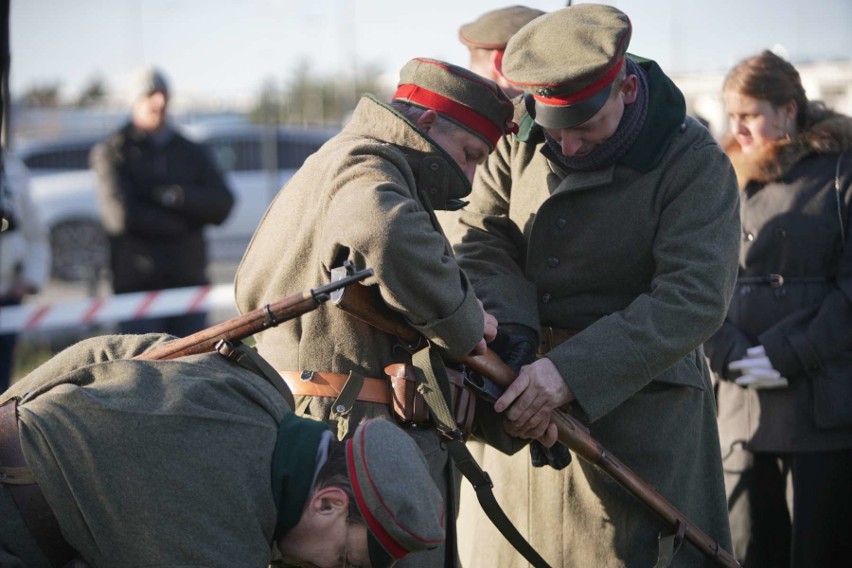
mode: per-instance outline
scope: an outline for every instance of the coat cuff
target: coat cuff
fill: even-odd
[[[445,318],[429,322],[423,325],[411,325],[416,329],[433,344],[451,357],[459,357],[470,353],[483,336],[484,320],[482,313],[472,289],[468,287],[462,302],[456,310]]]
[[[498,325],[510,323],[524,325],[538,332],[540,328],[540,322],[537,316],[538,312],[536,285],[523,278],[510,275],[499,275],[480,280],[475,285],[477,296],[482,298],[486,311],[497,319]]]

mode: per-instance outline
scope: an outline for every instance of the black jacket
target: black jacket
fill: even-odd
[[[118,293],[206,284],[207,257],[203,229],[206,224],[221,224],[227,217],[234,203],[233,195],[204,147],[189,140],[175,131],[165,143],[157,143],[147,134],[128,124],[93,150],[90,159],[92,167],[97,173],[102,222],[110,238],[114,293]]]
[[[751,451],[823,451],[852,447],[852,236],[852,119],[831,113],[791,141],[779,145],[758,160],[745,160],[736,146],[727,148],[743,188],[741,212],[743,236],[738,284],[724,325],[705,345],[713,370],[728,381],[738,376],[727,370],[728,364],[743,357],[750,346],[763,345],[772,364],[789,382],[788,389],[749,391],[724,380],[719,386],[720,434],[748,440]],[[839,185],[834,182],[839,163]]]

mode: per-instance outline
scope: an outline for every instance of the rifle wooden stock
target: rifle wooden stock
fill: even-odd
[[[240,341],[264,330],[300,316],[315,309],[330,298],[332,293],[372,275],[372,269],[365,269],[345,278],[320,287],[291,295],[242,315],[202,330],[196,333],[148,350],[133,359],[152,360],[164,360],[213,351],[219,340]]]
[[[682,532],[683,537],[720,565],[733,568],[741,566],[737,560],[658,493],[654,488],[609,452],[592,436],[584,425],[565,411],[557,409],[551,413],[551,421],[556,424],[559,442],[590,463],[600,468],[615,481],[664,520],[675,531]],[[402,315],[388,308],[381,299],[374,287],[355,286],[343,291],[339,291],[331,297],[334,303],[355,317],[410,344],[416,344],[421,338],[420,334],[407,323]],[[488,350],[485,355],[466,355],[455,361],[465,365],[505,390],[518,375],[492,351]]]

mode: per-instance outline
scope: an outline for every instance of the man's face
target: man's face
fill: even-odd
[[[166,94],[161,91],[157,91],[148,95],[144,95],[139,98],[134,105],[132,116],[134,125],[141,130],[148,132],[152,132],[161,128],[165,124],[168,99]]]
[[[484,140],[463,128],[439,123],[428,130],[428,134],[432,140],[448,153],[461,168],[468,180],[472,183],[477,165],[483,164],[490,152],[490,147]]]
[[[310,568],[370,568],[366,525],[348,521],[348,500],[340,489],[333,487],[317,490],[311,498],[298,524],[282,537],[277,544],[283,558],[288,565]]]
[[[614,97],[610,97],[601,109],[590,119],[578,126],[572,128],[558,129],[546,129],[547,133],[560,145],[563,155],[568,156],[584,156],[611,137],[618,127],[624,112],[624,100],[620,94]]]
[[[611,137],[617,129],[624,114],[625,105],[633,103],[636,99],[638,94],[638,78],[634,75],[629,75],[621,81],[618,87],[614,86],[614,92],[600,110],[587,121],[573,128],[557,129],[546,129],[547,133],[560,144],[562,152],[565,156],[582,156],[586,155]]]

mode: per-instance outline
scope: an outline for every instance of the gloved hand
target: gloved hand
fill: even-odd
[[[787,379],[781,375],[779,371],[773,368],[769,359],[766,355],[763,345],[759,345],[748,349],[745,358],[729,363],[728,369],[741,372],[742,376],[734,380],[737,385],[748,388],[761,389],[786,388],[788,384]]]
[[[523,366],[533,362],[537,351],[538,343],[537,333],[529,327],[519,324],[503,324],[498,326],[496,336],[489,346],[504,362],[516,372]]]
[[[550,466],[557,470],[563,469],[571,463],[572,457],[569,451],[564,445],[557,443],[548,449],[537,440],[532,440],[529,446],[531,462],[534,467],[539,467]]]

